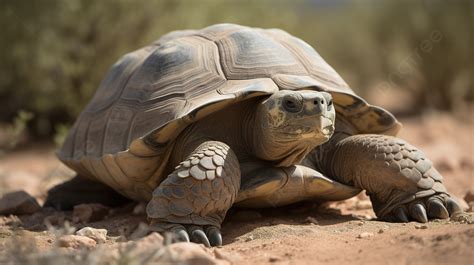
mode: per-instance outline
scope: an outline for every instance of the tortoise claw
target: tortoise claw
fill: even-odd
[[[421,223],[425,223],[428,222],[428,219],[425,208],[424,207],[421,203],[415,203],[411,205],[410,210],[410,216],[415,220]]]
[[[188,234],[184,228],[178,228],[173,231],[175,233],[177,241],[180,242],[190,242],[190,239]]]
[[[205,245],[206,247],[210,247],[211,245],[204,231],[199,227],[191,227],[189,230],[191,237],[190,237],[192,242],[200,244],[200,243]]]
[[[449,216],[453,216],[454,215],[463,213],[463,211],[461,207],[459,205],[455,200],[451,198],[447,198],[446,200],[446,204],[448,212],[449,212]]]
[[[428,215],[429,218],[434,218],[445,219],[449,218],[449,214],[448,211],[440,200],[436,198],[431,198],[433,199],[429,199],[427,203]]]
[[[213,226],[206,228],[206,232],[208,236],[211,246],[222,246],[222,236],[218,228]]]
[[[397,220],[397,221],[405,223],[409,222],[407,215],[406,209],[403,207],[399,207],[394,210],[394,214]]]

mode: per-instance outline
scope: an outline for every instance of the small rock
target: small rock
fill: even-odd
[[[428,229],[428,226],[423,224],[416,224],[415,227],[417,229]]]
[[[254,236],[252,235],[250,235],[245,238],[245,242],[248,242],[254,240]]]
[[[358,222],[357,223],[358,226],[362,226],[366,223],[364,221],[360,221]]]
[[[98,243],[105,243],[107,239],[107,232],[109,232],[105,229],[98,229],[90,227],[85,227],[76,232],[76,235],[88,237],[94,240]]]
[[[269,260],[268,258],[269,262],[276,262],[280,260],[281,259],[275,256],[271,256],[270,258],[269,256]]]
[[[63,235],[65,236],[61,236],[58,240],[58,243],[59,247],[71,248],[76,249],[91,249],[95,247],[96,245],[96,241],[88,237],[76,235]]]
[[[108,213],[109,208],[101,204],[97,204],[93,203],[94,204],[81,204],[74,206],[73,211],[73,222],[77,223],[81,222],[84,223],[96,221],[103,219]]]
[[[385,230],[381,228],[381,229],[378,230],[379,235],[380,234],[385,232]]]
[[[142,202],[138,203],[133,209],[132,214],[135,215],[145,215],[146,211],[146,204]]]
[[[360,201],[356,201],[355,205],[355,209],[359,210],[372,209],[372,205],[370,201],[368,200],[358,200]]]
[[[308,223],[316,225],[318,225],[318,221],[313,217],[310,216],[306,217],[305,222]]]
[[[36,212],[40,210],[41,208],[36,199],[24,191],[18,191],[7,193],[0,199],[0,215],[7,215],[11,214],[16,215],[31,214]]]
[[[360,234],[356,237],[358,238],[361,239],[369,238],[374,236],[374,234],[369,232],[364,232]]]
[[[231,219],[235,221],[244,221],[242,222],[250,221],[254,221],[262,218],[262,216],[259,212],[251,210],[239,210],[232,215]]]

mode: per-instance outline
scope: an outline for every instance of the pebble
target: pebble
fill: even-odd
[[[416,224],[415,227],[417,229],[428,229],[428,226],[423,224]]]
[[[95,247],[96,245],[96,241],[88,237],[76,235],[66,235],[59,237],[58,242],[59,247],[62,247],[76,249],[91,249]]]
[[[388,227],[390,226],[384,225],[379,229],[378,233],[381,234],[379,233],[383,233],[390,228]]]
[[[40,210],[41,208],[36,199],[29,194],[22,190],[18,191],[7,193],[0,199],[0,215],[11,215],[9,214],[17,215],[32,214]]]
[[[97,243],[105,243],[107,239],[107,232],[109,232],[105,229],[98,229],[90,227],[85,227],[76,232],[76,235],[83,236],[93,239]]]
[[[245,242],[248,242],[254,240],[254,236],[252,235],[250,235],[245,238]]]
[[[358,222],[357,223],[358,226],[362,226],[366,223],[364,221],[360,221]]]
[[[81,204],[74,206],[73,211],[72,218],[73,222],[78,223],[85,223],[97,221],[102,220],[108,213],[109,208],[101,204],[91,203],[93,204]]]
[[[374,234],[369,232],[364,232],[360,234],[356,237],[358,238],[361,239],[369,238],[374,236]]]
[[[361,201],[356,201],[355,206],[356,209],[359,210],[372,209],[372,205],[370,201],[368,200],[359,200]]]
[[[318,225],[318,223],[317,219],[313,218],[315,217],[308,216],[307,218],[306,216],[305,222],[308,223],[316,225]]]

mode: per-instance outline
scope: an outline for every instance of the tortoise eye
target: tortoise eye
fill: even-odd
[[[302,107],[301,104],[298,104],[297,99],[292,98],[288,97],[283,100],[283,106],[288,112],[292,112],[295,113],[300,111]]]

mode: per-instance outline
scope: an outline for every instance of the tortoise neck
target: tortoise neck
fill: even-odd
[[[259,109],[259,104],[254,104],[255,109],[251,110],[245,114],[244,123],[245,133],[246,137],[245,142],[250,150],[251,154],[260,159],[274,163],[277,166],[292,166],[302,161],[308,152],[309,153],[314,147],[310,142],[298,140],[293,141],[285,139],[279,139],[271,130],[267,120],[268,116],[263,109]]]

